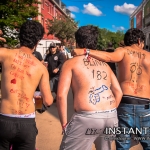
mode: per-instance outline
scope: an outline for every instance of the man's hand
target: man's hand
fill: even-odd
[[[57,68],[53,70],[54,71],[52,72],[56,74],[59,70],[59,68]]]
[[[1,37],[0,36],[0,41],[6,42],[6,39]]]
[[[65,130],[66,127],[68,123],[64,123],[66,124],[62,125],[62,134],[64,134]]]
[[[71,55],[73,56],[77,56],[84,55],[85,54],[84,49],[74,49],[73,51],[72,49]]]

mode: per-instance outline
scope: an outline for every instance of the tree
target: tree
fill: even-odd
[[[99,50],[105,50],[103,49],[107,48],[107,43],[110,42],[114,45],[114,48],[117,48],[119,45],[119,43],[122,39],[123,41],[124,35],[125,34],[121,31],[113,32],[108,30],[104,28],[104,29],[99,28],[99,32],[100,36],[99,34],[98,44],[97,46]]]
[[[18,40],[17,32],[22,24],[28,19],[31,19],[37,17],[39,13],[38,12],[38,5],[36,5],[40,3],[38,0],[0,0],[0,27],[2,30],[7,41],[7,45],[8,45],[11,47],[15,46],[19,41]],[[11,34],[8,33],[11,32]]]
[[[74,37],[75,32],[77,29],[77,24],[79,23],[75,22],[69,18],[62,19],[60,20],[55,18],[52,20],[48,20],[47,24],[48,34],[48,35],[51,34],[55,35],[55,37],[57,37],[61,42],[61,43],[65,45],[65,42],[69,42],[69,41],[73,43],[75,40],[75,35]]]

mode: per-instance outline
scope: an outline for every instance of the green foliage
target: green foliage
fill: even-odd
[[[109,42],[111,42],[114,46],[114,48],[117,48],[118,47],[121,40],[123,40],[124,36],[124,33],[121,31],[113,32],[108,30],[104,28],[104,29],[99,28],[99,33],[100,35],[98,40],[98,44],[97,46],[99,50],[103,50],[107,48],[108,41]]]
[[[37,0],[0,0],[0,28],[3,30],[4,36],[6,33],[5,27],[9,27],[10,30],[19,29],[22,24],[29,18],[33,18],[37,17],[39,13],[38,12],[38,5],[36,5],[41,3]],[[8,45],[12,47],[14,46],[19,42],[17,38],[13,38],[10,36],[6,36],[5,35],[7,41],[7,45]]]
[[[48,20],[47,27],[49,31],[48,34],[54,34],[64,45],[65,41],[72,41],[69,43],[71,43],[75,42],[75,38],[74,35],[77,28],[78,23],[75,22],[70,20],[70,18],[66,18],[66,19],[59,20],[55,18],[52,20]],[[115,48],[119,46],[119,42],[124,39],[124,33],[121,31],[113,32],[108,30],[104,28],[104,29],[99,28],[99,35],[97,47],[99,50],[103,50],[108,47],[107,46],[108,42],[112,42]]]
[[[65,41],[66,42],[74,43],[75,39],[75,35],[74,37],[75,32],[77,29],[77,24],[79,23],[75,22],[69,18],[67,18],[59,20],[55,18],[52,20],[48,20],[47,27],[49,31],[48,34],[54,34],[62,43],[63,44],[65,45]]]

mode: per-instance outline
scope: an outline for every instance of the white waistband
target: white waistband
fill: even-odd
[[[20,115],[10,114],[4,114],[0,113],[1,115],[9,117],[22,118],[35,118],[35,112],[32,112],[34,113]]]
[[[117,112],[117,109],[115,108],[108,110],[104,110],[100,111],[102,110],[98,111],[82,111],[76,113],[95,113],[93,114],[98,113],[112,113]]]

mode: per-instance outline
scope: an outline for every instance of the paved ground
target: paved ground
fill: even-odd
[[[59,123],[58,115],[57,111],[56,104],[54,104],[47,110],[49,111],[45,112],[42,114],[37,113],[36,116],[37,127],[39,132],[37,137],[36,146],[38,149],[39,150],[59,150],[59,146],[62,138],[60,122]],[[70,118],[73,113],[73,112],[72,94],[70,90],[68,96],[68,117],[69,115],[68,119]],[[131,149],[129,150],[143,150],[141,146],[139,145],[137,146],[135,146]],[[112,144],[112,150],[116,150],[114,142]],[[93,149],[91,150],[95,150],[95,149],[93,144]]]

